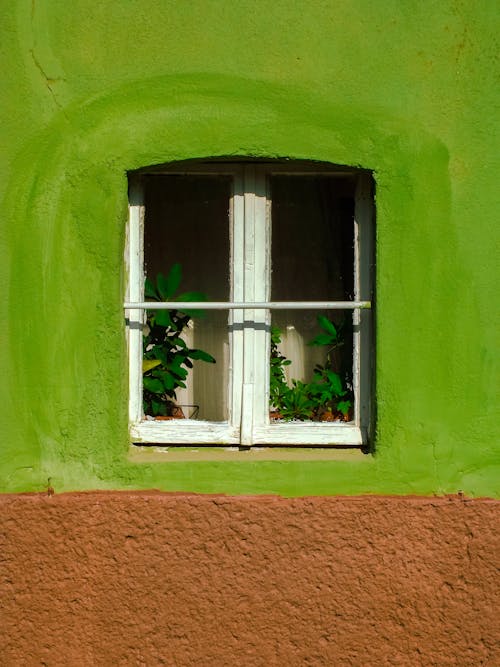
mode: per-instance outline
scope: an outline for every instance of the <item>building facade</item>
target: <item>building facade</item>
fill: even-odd
[[[498,142],[495,38],[499,28],[495,3],[309,2],[118,2],[30,3],[19,0],[2,8],[3,156],[1,253],[3,326],[0,473],[5,596],[1,664],[200,665],[494,665],[498,659],[498,585],[494,561],[498,556],[498,318],[495,281]],[[363,448],[274,448],[259,452],[190,446],[178,449],[136,446],[130,439],[127,332],[123,306],[128,275],[126,262],[129,174],[191,160],[328,164],[370,172],[374,185],[373,408],[371,441]]]

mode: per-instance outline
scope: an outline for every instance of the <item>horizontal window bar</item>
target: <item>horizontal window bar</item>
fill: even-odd
[[[276,310],[287,309],[309,310],[324,309],[326,310],[367,309],[371,308],[371,301],[322,301],[262,302],[180,302],[136,302],[132,303],[128,302],[124,303],[124,308],[134,310],[186,310],[195,309],[218,310],[255,309],[271,309]]]

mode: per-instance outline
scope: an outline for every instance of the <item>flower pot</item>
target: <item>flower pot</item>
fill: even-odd
[[[171,415],[163,416],[155,416],[155,420],[165,420],[184,419],[185,417],[184,413],[181,407],[177,406],[174,406],[171,411]]]

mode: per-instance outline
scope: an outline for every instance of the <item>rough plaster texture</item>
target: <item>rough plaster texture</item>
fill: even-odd
[[[500,546],[497,530],[498,501],[481,500],[379,497],[281,499],[274,497],[181,496],[151,492],[5,496],[0,499],[2,601],[0,659],[2,667],[39,666],[55,667],[136,666],[277,666],[376,667],[380,665],[490,667],[500,664],[499,589],[498,573]]]
[[[498,176],[498,8],[496,2],[368,0],[323,1],[213,0],[170,1],[16,0],[0,3],[1,104],[0,263],[2,342],[0,349],[0,491],[42,491],[49,476],[58,490],[158,488],[171,491],[283,494],[287,496],[366,493],[499,495],[498,406],[498,312],[491,306],[497,302]],[[259,156],[320,160],[374,170],[377,214],[376,355],[377,430],[376,455],[361,462],[189,463],[136,465],[127,460],[127,371],[123,313],[125,224],[127,212],[127,170],[177,160],[214,156]]]

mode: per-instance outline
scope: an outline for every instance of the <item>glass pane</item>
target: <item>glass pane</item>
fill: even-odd
[[[182,300],[198,300],[223,301],[229,299],[229,205],[231,193],[231,181],[229,177],[205,175],[148,175],[145,185],[145,208],[144,259],[147,282],[146,299],[175,300],[184,295]],[[149,311],[145,340],[145,359],[153,363],[159,359],[162,363],[148,370],[144,376],[145,414],[157,417],[166,416],[193,418],[220,421],[227,419],[227,393],[229,360],[228,319],[227,311],[206,311],[192,313],[170,312]]]
[[[270,185],[272,201],[272,300],[311,301],[353,300],[354,259],[354,178],[350,176],[286,176],[272,176]],[[352,311],[277,310],[272,313],[273,339],[271,358],[271,418],[280,420],[349,421],[353,418],[352,374],[353,354]]]

